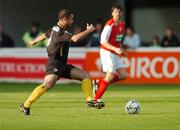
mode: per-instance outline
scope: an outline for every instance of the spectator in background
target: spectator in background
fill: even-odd
[[[84,39],[75,44],[71,44],[71,47],[82,47],[86,46],[87,40],[88,39]],[[72,34],[74,35],[79,33],[82,32],[82,28],[78,25],[75,25],[72,30]]]
[[[175,47],[180,46],[180,43],[177,37],[174,33],[174,32],[172,28],[167,28],[166,31],[166,33],[162,40],[161,45],[163,47]]]
[[[101,33],[103,29],[103,23],[101,19],[97,19],[99,20],[96,20],[96,24],[95,25],[96,31],[93,33],[92,34],[89,39],[88,41],[88,45],[86,46],[91,47],[99,47],[100,43],[100,39]]]
[[[140,46],[140,39],[138,35],[139,34],[136,34],[133,27],[128,27],[126,30],[126,35],[125,35],[123,43],[125,47],[132,49],[134,49]]]
[[[32,22],[31,25],[31,29],[29,31],[25,32],[23,36],[23,40],[25,44],[26,47],[28,47],[28,42],[34,39],[39,35],[43,33],[43,32],[39,30],[39,28],[40,24],[37,22]],[[32,47],[42,47],[46,46],[46,41],[41,41],[43,42],[40,42],[34,46]]]
[[[6,34],[3,30],[2,26],[0,24],[0,48],[3,47],[14,47],[14,42],[11,37]]]
[[[160,41],[159,37],[155,35],[155,36],[152,37],[152,40],[150,46],[152,48],[160,48]]]

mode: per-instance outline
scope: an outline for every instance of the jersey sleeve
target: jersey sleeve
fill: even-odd
[[[45,35],[48,39],[50,37],[52,30],[52,28],[49,28],[45,33]]]
[[[110,41],[109,40],[110,34],[111,36],[112,27],[110,25],[106,25],[103,30],[101,35],[101,39],[100,42],[103,43]]]
[[[73,34],[67,31],[65,31],[66,37],[67,37],[67,41],[71,42],[72,35]]]

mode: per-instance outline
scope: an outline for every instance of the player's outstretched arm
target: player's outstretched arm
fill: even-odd
[[[80,33],[76,34],[72,36],[71,41],[75,43],[83,39],[88,36],[88,35],[94,31],[95,31],[95,27],[91,24],[92,25],[87,24],[87,29],[84,31]]]
[[[46,37],[44,32],[43,34],[39,35],[33,40],[28,42],[28,46],[32,47],[32,46],[41,41],[45,39]]]

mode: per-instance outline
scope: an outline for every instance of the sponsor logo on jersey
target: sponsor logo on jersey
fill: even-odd
[[[123,37],[123,35],[116,35],[116,41],[121,41]]]
[[[54,72],[58,72],[58,69],[56,68],[53,69]]]

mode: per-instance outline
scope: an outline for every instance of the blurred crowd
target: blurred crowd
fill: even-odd
[[[144,46],[152,48],[169,47],[180,47],[180,42],[173,29],[174,28],[167,27],[162,38],[156,35],[152,36],[151,40],[147,42],[143,42],[138,34],[133,27],[129,26],[128,28],[127,26],[125,33],[122,43],[123,44],[125,48],[130,49],[136,49],[136,48]],[[96,31],[92,33],[89,37],[83,40],[76,44],[72,44],[71,48],[72,47],[99,47],[100,43],[99,44],[101,33],[103,29],[104,24],[102,20],[101,19],[97,19],[94,25],[95,25]],[[24,44],[23,46],[26,47],[28,47],[27,42],[37,37],[38,35],[43,33],[43,32],[40,28],[40,23],[38,22],[31,22],[31,24],[30,29],[25,32],[22,35],[22,40]],[[15,43],[13,39],[6,33],[1,25],[0,26],[0,48],[7,47],[15,47]],[[82,31],[83,30],[81,26],[77,25],[74,25],[72,29],[72,34],[76,34]],[[48,40],[43,40],[45,41],[40,42],[33,47],[46,47],[47,41]]]

